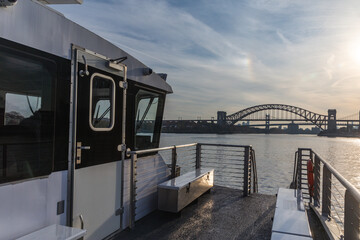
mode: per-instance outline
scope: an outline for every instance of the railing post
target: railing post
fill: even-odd
[[[196,169],[199,169],[201,166],[201,144],[197,143],[196,148]]]
[[[253,184],[254,186],[254,183],[252,181],[252,162],[253,164],[252,159],[252,147],[250,147],[249,150],[249,166],[248,170],[249,168],[248,172],[249,171],[248,175],[249,181],[248,180],[249,184],[249,194],[251,193],[252,185]]]
[[[354,197],[349,190],[345,190],[345,201],[344,232],[344,236],[345,240],[352,239],[356,240],[360,239],[360,230],[359,232],[360,226],[360,205],[359,203]]]
[[[177,155],[176,146],[174,146],[174,148],[172,150],[172,158],[171,173],[171,178],[175,178],[176,176],[176,169],[177,159]]]
[[[302,155],[303,149],[300,149],[299,147],[298,152],[297,169],[297,177],[296,181],[297,183],[296,188],[301,190],[302,188],[302,181],[301,177],[302,171]]]
[[[136,183],[137,169],[136,171],[137,165],[137,155],[138,154],[134,153],[132,154],[131,155],[131,163],[130,172],[131,176],[130,187],[130,207],[131,205],[130,214],[130,223],[129,228],[132,229],[133,229],[135,224],[136,206]]]
[[[320,200],[320,161],[319,157],[315,154],[314,167],[314,204],[315,206],[319,206]]]
[[[331,215],[331,173],[327,166],[324,163],[323,170],[323,185],[322,204],[322,215],[325,217],[329,218]]]
[[[249,194],[249,188],[250,190],[249,183],[249,168],[250,160],[249,162],[250,154],[250,148],[251,147],[247,146],[245,147],[244,148],[245,152],[244,153],[244,183],[243,196],[248,196]]]

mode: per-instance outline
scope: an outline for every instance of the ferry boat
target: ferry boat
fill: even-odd
[[[0,0],[0,134],[1,156],[0,163],[0,239],[90,239],[173,238],[206,236],[211,239],[221,238],[260,239],[312,239],[312,232],[309,228],[304,206],[316,212],[330,238],[359,239],[359,221],[358,212],[360,193],[326,162],[309,149],[299,149],[295,164],[293,190],[279,190],[278,201],[275,197],[257,194],[257,179],[254,149],[250,146],[197,143],[159,148],[160,135],[166,95],[173,92],[166,80],[166,74],[158,73],[115,45],[66,18],[60,13],[49,7],[48,3],[81,3],[83,0]],[[341,183],[344,191],[345,199],[342,230],[334,231],[328,219],[332,216],[331,199],[331,175]],[[182,213],[187,222],[179,223],[173,217],[161,226],[157,225],[159,217],[154,218],[158,208],[163,212]],[[310,193],[303,168],[304,162],[309,160],[314,163],[314,194]],[[270,224],[265,235],[251,230],[265,220]],[[203,220],[193,221],[212,214],[222,221],[209,220],[205,225]],[[190,203],[199,200],[202,207],[198,208]],[[123,231],[127,229],[135,229],[135,223],[142,231]],[[296,225],[301,218],[303,226]],[[274,216],[274,225],[269,219]],[[286,228],[290,223],[294,229]],[[189,221],[195,228],[188,227]],[[302,216],[288,219],[289,216]]]
[[[69,20],[60,13],[49,7],[46,3],[76,3],[82,1],[58,1],[6,0],[0,2],[0,127],[1,134],[0,199],[0,239],[14,239],[49,225],[55,224],[86,228],[88,239],[100,239],[128,226],[126,207],[126,196],[124,191],[129,183],[125,177],[129,174],[124,163],[126,149],[138,150],[158,147],[166,94],[171,93],[173,88],[166,82],[166,75],[157,73],[126,52],[97,35]],[[155,156],[143,157],[142,164],[161,164],[160,159]],[[153,177],[159,179],[167,177],[164,173]],[[148,207],[143,214],[152,208]]]

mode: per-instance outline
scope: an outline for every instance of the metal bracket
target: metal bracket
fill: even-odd
[[[124,66],[125,65],[121,64],[119,64],[127,59],[127,57],[120,57],[122,58],[114,59],[110,59],[108,62],[107,66],[110,68],[120,71],[124,71]]]
[[[80,69],[79,74],[81,77],[88,76],[89,76],[90,72],[89,74],[87,62],[85,57],[83,54],[82,56],[85,66],[85,70],[81,70]]]
[[[120,81],[119,84],[120,88],[127,89],[128,87],[128,83],[124,81]]]
[[[81,215],[80,213],[79,218],[81,222],[81,229],[84,229],[84,220],[82,214]]]
[[[92,148],[89,146],[82,146],[82,142],[77,142],[76,145],[76,164],[81,164],[81,160],[82,150],[89,150]]]
[[[186,193],[189,193],[190,191],[190,187],[191,183],[187,183],[189,184],[186,186]]]
[[[121,144],[119,145],[118,145],[117,149],[120,153],[121,152],[127,151],[126,146],[125,144]]]
[[[76,150],[76,164],[81,164],[81,152],[82,154],[81,147],[82,143],[81,142],[77,142],[76,145],[77,145]]]
[[[124,208],[122,207],[118,209],[115,211],[115,216],[118,216],[124,213]]]

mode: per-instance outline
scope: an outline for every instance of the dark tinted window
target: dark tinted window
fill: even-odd
[[[56,68],[55,63],[34,56],[0,47],[0,150],[0,183],[16,180],[35,177],[49,174],[52,170],[53,156],[54,107],[53,92]]]
[[[139,90],[135,97],[136,101],[135,132],[135,149],[143,149],[154,148],[158,147],[159,140],[160,134],[160,130],[162,119],[163,107],[164,99],[163,95],[144,90]]]
[[[91,100],[90,105],[90,125],[93,130],[98,131],[108,131],[112,129],[114,125],[115,95],[115,82],[111,77],[96,73],[91,77],[91,92],[90,96]]]

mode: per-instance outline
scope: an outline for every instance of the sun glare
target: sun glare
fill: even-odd
[[[360,64],[360,40],[358,41],[357,42],[350,45],[349,44],[349,48],[348,51],[350,56],[352,60],[358,64]]]

